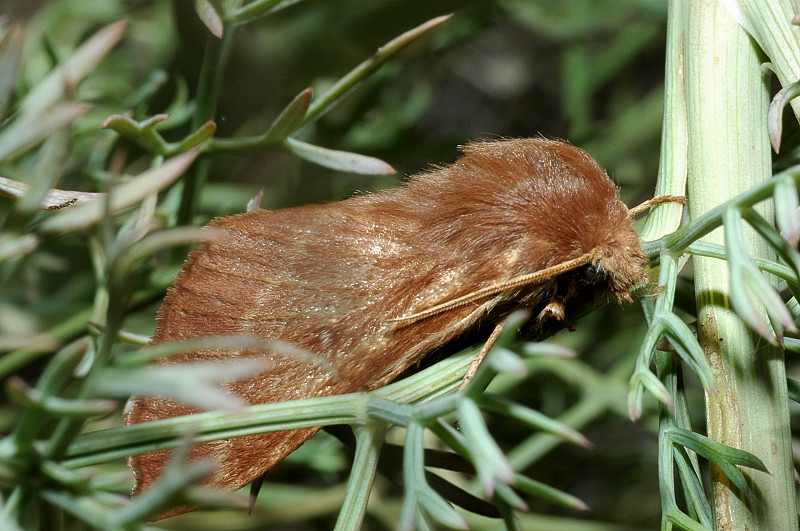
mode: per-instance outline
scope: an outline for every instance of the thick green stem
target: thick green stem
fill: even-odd
[[[224,73],[236,27],[235,23],[225,28],[222,40],[210,35],[207,38],[207,44],[198,84],[198,92],[196,96],[196,106],[192,124],[192,130],[197,130],[208,121],[213,119],[216,111],[216,107]],[[182,198],[178,214],[178,225],[190,225],[196,210],[199,199],[200,191],[208,175],[209,166],[207,158],[201,158],[195,164],[184,180],[184,186]]]
[[[684,0],[671,0],[669,6],[667,49],[665,68],[664,116],[662,128],[662,142],[660,154],[659,174],[654,195],[684,195],[686,186],[687,140],[686,109],[684,85],[684,55],[682,45],[688,9]],[[647,241],[655,240],[676,230],[680,225],[682,210],[681,204],[667,203],[658,206],[651,211],[641,232],[642,240]]]
[[[356,427],[356,453],[345,500],[342,505],[335,529],[340,530],[353,529],[360,526],[366,512],[369,496],[374,480],[382,444],[388,425],[382,422],[370,422],[363,426]]]
[[[754,336],[730,308],[727,262],[696,256],[694,263],[700,340],[714,373],[718,392],[706,394],[708,435],[719,442],[751,452],[764,462],[771,474],[743,469],[752,488],[752,497],[737,491],[719,470],[712,469],[712,483],[717,529],[797,529],[783,352]],[[688,184],[690,213],[694,219],[722,202],[770,177],[771,167],[766,125],[768,94],[760,68],[761,60],[753,42],[720,1],[698,0],[691,3],[685,40],[686,96],[688,119]],[[754,256],[770,257],[768,246],[751,231],[744,234],[748,252]],[[722,231],[716,230],[705,237],[705,241],[724,244]]]

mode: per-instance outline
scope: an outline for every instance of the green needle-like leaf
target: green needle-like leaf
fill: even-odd
[[[672,426],[663,432],[676,443],[704,457],[719,467],[737,488],[746,493],[751,491],[743,475],[737,465],[768,473],[768,471],[760,459],[748,452],[723,445],[703,435]]]
[[[290,137],[285,139],[284,144],[290,151],[301,158],[328,168],[340,171],[369,175],[387,175],[396,173],[392,167],[379,159],[358,154],[330,149],[312,145]]]
[[[117,186],[110,192],[108,201],[100,200],[85,203],[56,213],[42,223],[39,228],[43,233],[61,234],[85,228],[98,222],[109,214],[114,214],[136,205],[147,196],[161,191],[179,178],[198,156],[198,152],[188,152],[171,159],[160,165],[143,173],[136,178],[125,182]]]

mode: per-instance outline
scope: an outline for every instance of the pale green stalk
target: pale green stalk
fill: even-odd
[[[797,529],[783,352],[754,335],[730,308],[728,266],[726,261],[696,256],[694,263],[699,336],[715,377],[716,393],[706,393],[708,436],[724,444],[750,452],[762,460],[770,473],[743,469],[752,488],[752,497],[736,491],[718,469],[712,467],[712,486],[717,529]],[[761,69],[761,60],[755,44],[721,1],[701,0],[690,3],[684,45],[688,143],[688,185],[690,215],[695,218],[722,202],[770,177],[771,163],[766,128],[768,93]],[[750,231],[744,233],[746,250],[753,256],[770,257],[769,247]],[[724,245],[723,231],[717,229],[703,240]]]
[[[795,0],[729,0],[727,6],[730,13],[747,31],[769,57],[771,67],[783,87],[800,80],[800,27],[792,23],[793,18],[800,13],[800,7]],[[800,100],[793,100],[792,106],[796,116],[800,117]]]
[[[660,156],[659,171],[655,195],[672,195],[681,196],[685,194],[687,163],[687,139],[686,106],[684,84],[684,57],[682,43],[686,20],[687,5],[684,0],[671,0],[669,8],[667,47],[665,66],[664,118],[662,128],[662,143]],[[643,241],[652,241],[672,232],[680,226],[682,207],[676,203],[665,203],[654,208],[641,232]]]

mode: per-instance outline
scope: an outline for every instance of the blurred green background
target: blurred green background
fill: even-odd
[[[435,16],[454,12],[454,17],[404,50],[301,134],[311,144],[378,157],[397,169],[398,177],[354,176],[315,166],[283,151],[214,157],[195,225],[203,225],[210,217],[244,210],[247,200],[263,188],[265,209],[335,199],[395,185],[404,176],[457,158],[457,146],[473,139],[541,135],[566,139],[590,151],[621,187],[623,200],[631,206],[652,195],[657,170],[662,108],[666,3],[654,0],[433,0],[349,0],[338,2],[304,0],[238,29],[221,88],[216,115],[217,137],[237,137],[261,133],[298,92],[311,85],[318,94],[387,41]],[[122,41],[77,90],[76,99],[92,103],[92,110],[75,124],[72,144],[56,187],[69,190],[104,191],[112,172],[138,173],[150,165],[151,155],[100,126],[110,114],[131,112],[137,121],[164,111],[173,114],[161,132],[170,141],[188,134],[191,106],[209,33],[196,15],[191,1],[4,0],[0,5],[5,30],[18,21],[25,30],[25,64],[15,90],[19,98],[81,42],[105,24],[124,17],[130,25]],[[627,380],[645,327],[638,305],[625,308],[608,307],[581,320],[577,331],[553,338],[579,350],[587,373],[560,373],[547,367],[534,367],[526,383],[507,383],[509,396],[556,417],[589,395],[589,375],[598,410],[588,415],[581,430],[594,444],[592,450],[555,444],[529,471],[532,477],[578,496],[591,506],[581,514],[532,499],[530,529],[654,529],[660,524],[654,406],[635,426],[626,419]],[[189,529],[326,529],[332,526],[349,466],[338,445],[322,435],[271,472],[255,516],[231,512],[189,515],[167,526]],[[84,237],[73,235],[49,242],[18,262],[3,264],[0,291],[0,334],[6,337],[34,335],[91,306],[97,285]],[[135,280],[140,284],[124,320],[127,331],[150,335],[162,293],[181,264],[167,255],[156,255]],[[375,508],[366,525],[371,529],[391,528],[391,507],[397,507],[400,491],[380,478],[374,487]],[[489,426],[497,439],[510,450],[530,435],[530,429],[496,422]],[[0,175],[25,181],[33,179],[33,158],[0,163]],[[13,407],[4,405],[1,425],[6,433],[14,422]],[[33,363],[21,369],[19,375],[34,381],[42,366]],[[11,200],[0,197],[0,214],[10,208]]]

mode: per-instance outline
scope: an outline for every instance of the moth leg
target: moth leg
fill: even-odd
[[[556,320],[564,324],[564,325],[568,330],[573,331],[576,329],[576,325],[566,319],[566,309],[564,304],[565,298],[559,295],[553,297],[550,301],[541,311],[537,317],[537,321],[541,322],[547,320]]]
[[[249,499],[248,514],[251,514],[254,507],[257,501],[258,495],[266,477],[266,472],[251,482],[250,486]]]
[[[546,306],[541,311],[537,317],[538,322],[550,319],[554,319],[560,321],[564,321],[566,313],[565,314],[564,298],[561,296],[554,296]]]
[[[505,323],[505,319],[498,324],[496,326],[485,343],[472,362],[466,373],[460,386],[459,385],[459,390],[463,390],[473,378],[479,367],[499,337],[503,329]]]

